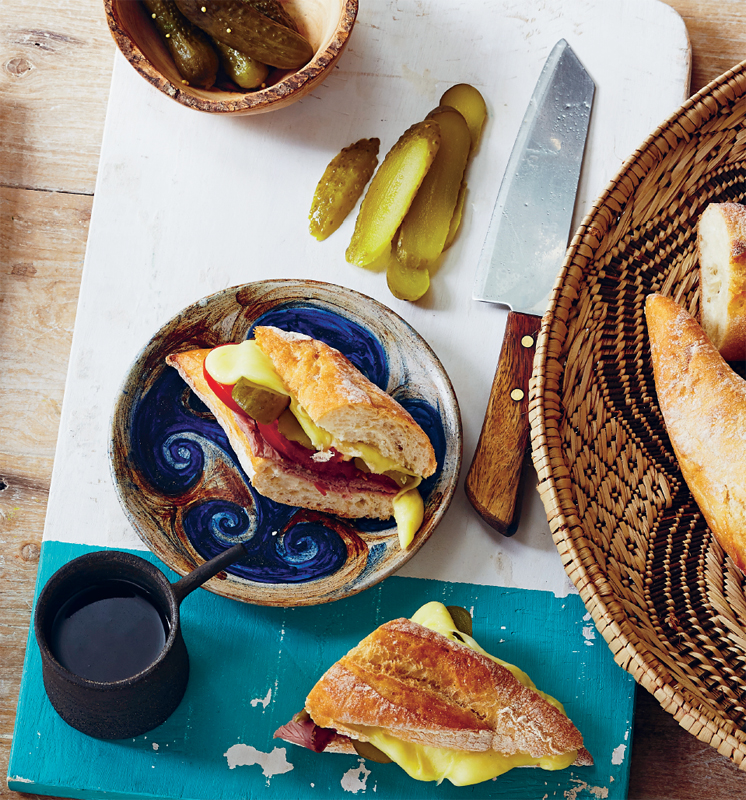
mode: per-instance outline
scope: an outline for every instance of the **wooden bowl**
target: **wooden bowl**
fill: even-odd
[[[126,58],[142,76],[163,93],[186,106],[205,112],[241,115],[269,112],[290,105],[326,79],[346,46],[357,15],[359,0],[285,0],[284,5],[297,23],[300,31],[313,46],[315,54],[309,63],[297,71],[271,70],[267,88],[254,91],[243,90],[229,91],[222,88],[203,89],[185,85],[143,4],[136,0],[104,0],[104,6],[110,30],[117,45]]]

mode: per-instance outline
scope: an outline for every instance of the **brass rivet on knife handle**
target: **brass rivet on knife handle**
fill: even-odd
[[[480,515],[489,525],[504,535],[514,532],[515,526],[511,527],[516,513],[516,500],[529,434],[528,407],[528,386],[533,366],[534,344],[541,320],[538,316],[509,312],[501,351],[480,436],[466,480],[465,489],[469,500]],[[523,393],[518,401],[511,396],[517,390]]]

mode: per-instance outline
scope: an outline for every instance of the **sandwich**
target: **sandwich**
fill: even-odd
[[[383,624],[332,666],[311,690],[306,699],[304,710],[274,736],[319,752],[354,753],[380,761],[393,760],[413,778],[424,781],[448,780],[459,787],[492,779],[515,767],[536,766],[549,770],[593,764],[591,755],[583,746],[583,738],[558,701],[538,690],[524,671],[485,652],[442,603],[428,602],[411,619],[401,618]]]
[[[421,481],[434,473],[437,466],[434,450],[426,433],[400,404],[368,379],[339,351],[306,335],[260,325],[254,329],[254,339],[210,349],[199,349],[170,354],[165,361],[176,369],[197,396],[205,403],[225,432],[241,466],[257,492],[277,502],[351,518],[395,519],[402,549],[410,545],[424,518],[424,503],[417,488]]]

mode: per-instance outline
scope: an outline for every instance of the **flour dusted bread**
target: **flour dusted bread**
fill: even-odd
[[[734,203],[714,203],[707,206],[698,223],[697,244],[700,268],[700,322],[715,346],[727,361],[746,361],[746,206]]]
[[[397,738],[425,746],[479,752],[492,750],[508,755],[523,752],[536,758],[581,750],[583,743],[582,735],[568,718],[535,691],[521,684],[509,670],[484,655],[410,620],[401,618],[382,625],[327,671],[308,695],[305,707],[315,723],[355,739],[366,740],[365,728],[381,727]]]
[[[670,298],[655,294],[646,299],[646,313],[656,390],[669,437],[685,480],[708,525],[722,547],[742,571],[746,572],[746,470],[743,463],[746,450],[746,382],[733,371],[697,322],[688,313]]]
[[[591,755],[583,745],[583,737],[557,701],[538,691],[523,671],[488,655],[471,636],[458,629],[447,607],[436,601],[423,605],[411,619],[397,618],[380,626],[326,671],[307,696],[304,711],[276,732],[275,736],[318,752],[356,753],[374,760],[393,760],[414,779],[440,782],[446,779],[458,787],[491,780],[515,767],[530,766],[553,770],[594,764]]]
[[[343,354],[322,342],[297,333],[287,332],[274,327],[256,327],[253,336],[272,361],[283,382],[318,425],[338,438],[353,443],[357,441],[376,446],[383,455],[425,478],[432,475],[436,467],[435,455],[428,437],[407,411],[389,395],[374,384],[355,368]]]

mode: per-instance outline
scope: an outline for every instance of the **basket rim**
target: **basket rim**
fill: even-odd
[[[702,708],[699,700],[684,687],[673,688],[672,677],[666,666],[636,634],[622,605],[600,569],[583,562],[582,551],[588,548],[588,540],[579,521],[578,510],[571,498],[565,501],[558,487],[559,480],[569,480],[569,472],[561,456],[564,449],[558,425],[547,424],[546,394],[553,389],[558,396],[564,371],[558,360],[556,339],[566,342],[568,315],[578,293],[574,287],[579,284],[582,267],[574,264],[577,256],[589,261],[603,236],[596,238],[599,230],[608,230],[608,222],[596,225],[610,197],[621,193],[627,200],[650,168],[644,166],[629,179],[631,171],[651,149],[657,151],[656,163],[672,148],[671,138],[678,140],[692,131],[692,123],[682,124],[689,112],[696,111],[703,124],[717,114],[722,106],[713,95],[719,89],[734,100],[746,97],[746,64],[744,60],[714,79],[687,100],[650,133],[636,150],[627,158],[583,219],[572,239],[555,282],[537,340],[529,397],[529,416],[532,458],[538,477],[538,487],[553,537],[567,575],[576,587],[597,628],[610,648],[616,662],[657,699],[665,710],[673,715],[682,727],[729,758],[746,772],[746,735],[727,717]],[[551,454],[558,454],[565,474],[557,475],[552,465]],[[551,362],[559,366],[552,372],[546,368]]]

